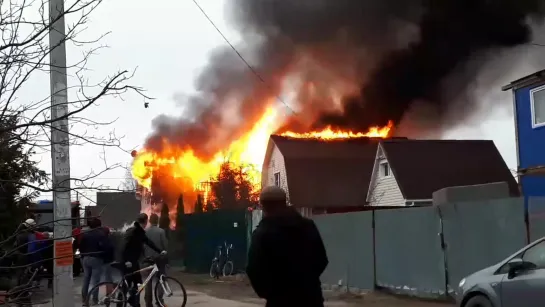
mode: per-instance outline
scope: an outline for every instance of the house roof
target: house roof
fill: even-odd
[[[296,139],[276,135],[272,135],[270,139],[278,148],[284,157],[290,202],[296,207],[318,207],[322,208],[362,206],[366,205],[366,197],[378,142],[372,139],[366,138],[336,140]]]
[[[446,187],[471,185],[501,182],[507,182],[511,195],[518,196],[519,192],[515,179],[493,142],[488,140],[386,140],[381,142],[381,146],[388,161],[393,174],[405,199],[431,199],[432,193]]]
[[[504,91],[515,89],[515,90],[519,88],[529,86],[534,84],[537,83],[543,82],[545,79],[545,70],[541,70],[541,71],[536,72],[527,76],[523,77],[511,82],[511,83],[506,85],[501,88],[503,92]]]

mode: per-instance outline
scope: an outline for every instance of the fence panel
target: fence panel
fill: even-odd
[[[446,255],[448,274],[449,292],[456,291],[460,280],[468,275],[501,261],[524,246],[526,241],[526,230],[524,218],[524,202],[522,198],[503,199],[475,202],[451,203],[439,206],[443,222],[443,228],[446,245]]]
[[[529,232],[530,241],[532,242],[536,240],[545,236],[545,197],[527,197],[528,212]]]
[[[175,242],[172,244],[185,244],[184,248],[185,254],[184,264],[189,272],[202,273],[208,273],[210,268],[210,264],[218,245],[222,245],[225,241],[233,245],[234,249],[229,253],[235,265],[235,271],[244,270],[246,264],[247,246],[248,224],[247,210],[214,210],[210,212],[184,215],[182,221],[182,227],[184,227],[184,240]]]
[[[347,288],[352,287],[363,289],[374,289],[373,246],[373,239],[372,218],[373,212],[368,212],[363,212],[323,215],[318,215],[313,217],[325,244],[329,260],[329,264],[321,278],[322,283],[329,285],[340,285]]]
[[[387,288],[395,292],[430,298],[443,296],[446,292],[446,285],[444,255],[441,247],[440,228],[440,221],[435,207],[424,207],[420,208],[407,208],[375,211],[375,242],[376,264],[376,280],[377,286]]]

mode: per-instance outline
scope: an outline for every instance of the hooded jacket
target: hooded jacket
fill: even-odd
[[[247,274],[257,295],[267,300],[267,306],[282,306],[286,307],[295,306],[301,307],[306,306],[323,306],[323,297],[321,287],[320,276],[328,264],[327,254],[319,232],[313,221],[302,216],[294,210],[287,208],[285,212],[278,215],[264,217],[254,231],[248,256]]]
[[[122,262],[137,262],[143,254],[144,248],[144,243],[157,253],[161,253],[161,250],[147,237],[146,232],[139,223],[135,222],[132,227],[127,230],[125,234],[124,246],[122,254]]]

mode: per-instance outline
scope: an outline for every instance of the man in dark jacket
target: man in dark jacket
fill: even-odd
[[[85,304],[86,300],[89,289],[100,282],[104,263],[103,257],[107,247],[108,238],[105,232],[101,230],[101,221],[98,219],[93,219],[92,223],[88,223],[91,229],[81,234],[81,239],[79,247],[84,274],[84,278],[82,286],[82,299]],[[98,292],[90,293],[92,296],[90,302],[96,304],[98,300]]]
[[[126,232],[124,246],[122,253],[122,260],[126,265],[127,269],[125,274],[130,274],[139,270],[140,270],[139,260],[143,256],[144,248],[144,244],[151,248],[154,251],[162,255],[166,255],[166,251],[162,251],[147,237],[145,229],[148,222],[148,217],[146,213],[141,213],[136,221]],[[130,275],[127,279],[129,283],[129,287],[134,287],[138,284],[142,284],[142,277],[140,273]],[[132,293],[131,303],[132,306],[139,306],[139,297],[138,297]]]
[[[320,276],[328,264],[327,254],[318,230],[313,221],[303,217],[299,213],[287,206],[286,194],[280,187],[265,187],[260,194],[260,202],[264,216],[252,235],[252,239],[248,257],[247,274],[254,290],[258,296],[267,300],[267,307],[281,306],[286,307],[324,307]]]

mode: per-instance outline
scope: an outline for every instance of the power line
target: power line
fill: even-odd
[[[267,82],[262,78],[259,74],[246,60],[223,33],[217,26],[204,10],[199,4],[196,0],[192,0],[193,2],[209,22],[221,36],[224,40],[231,48],[236,54],[250,70],[262,83],[268,86]],[[298,115],[279,95],[275,95],[278,100],[294,115]]]

